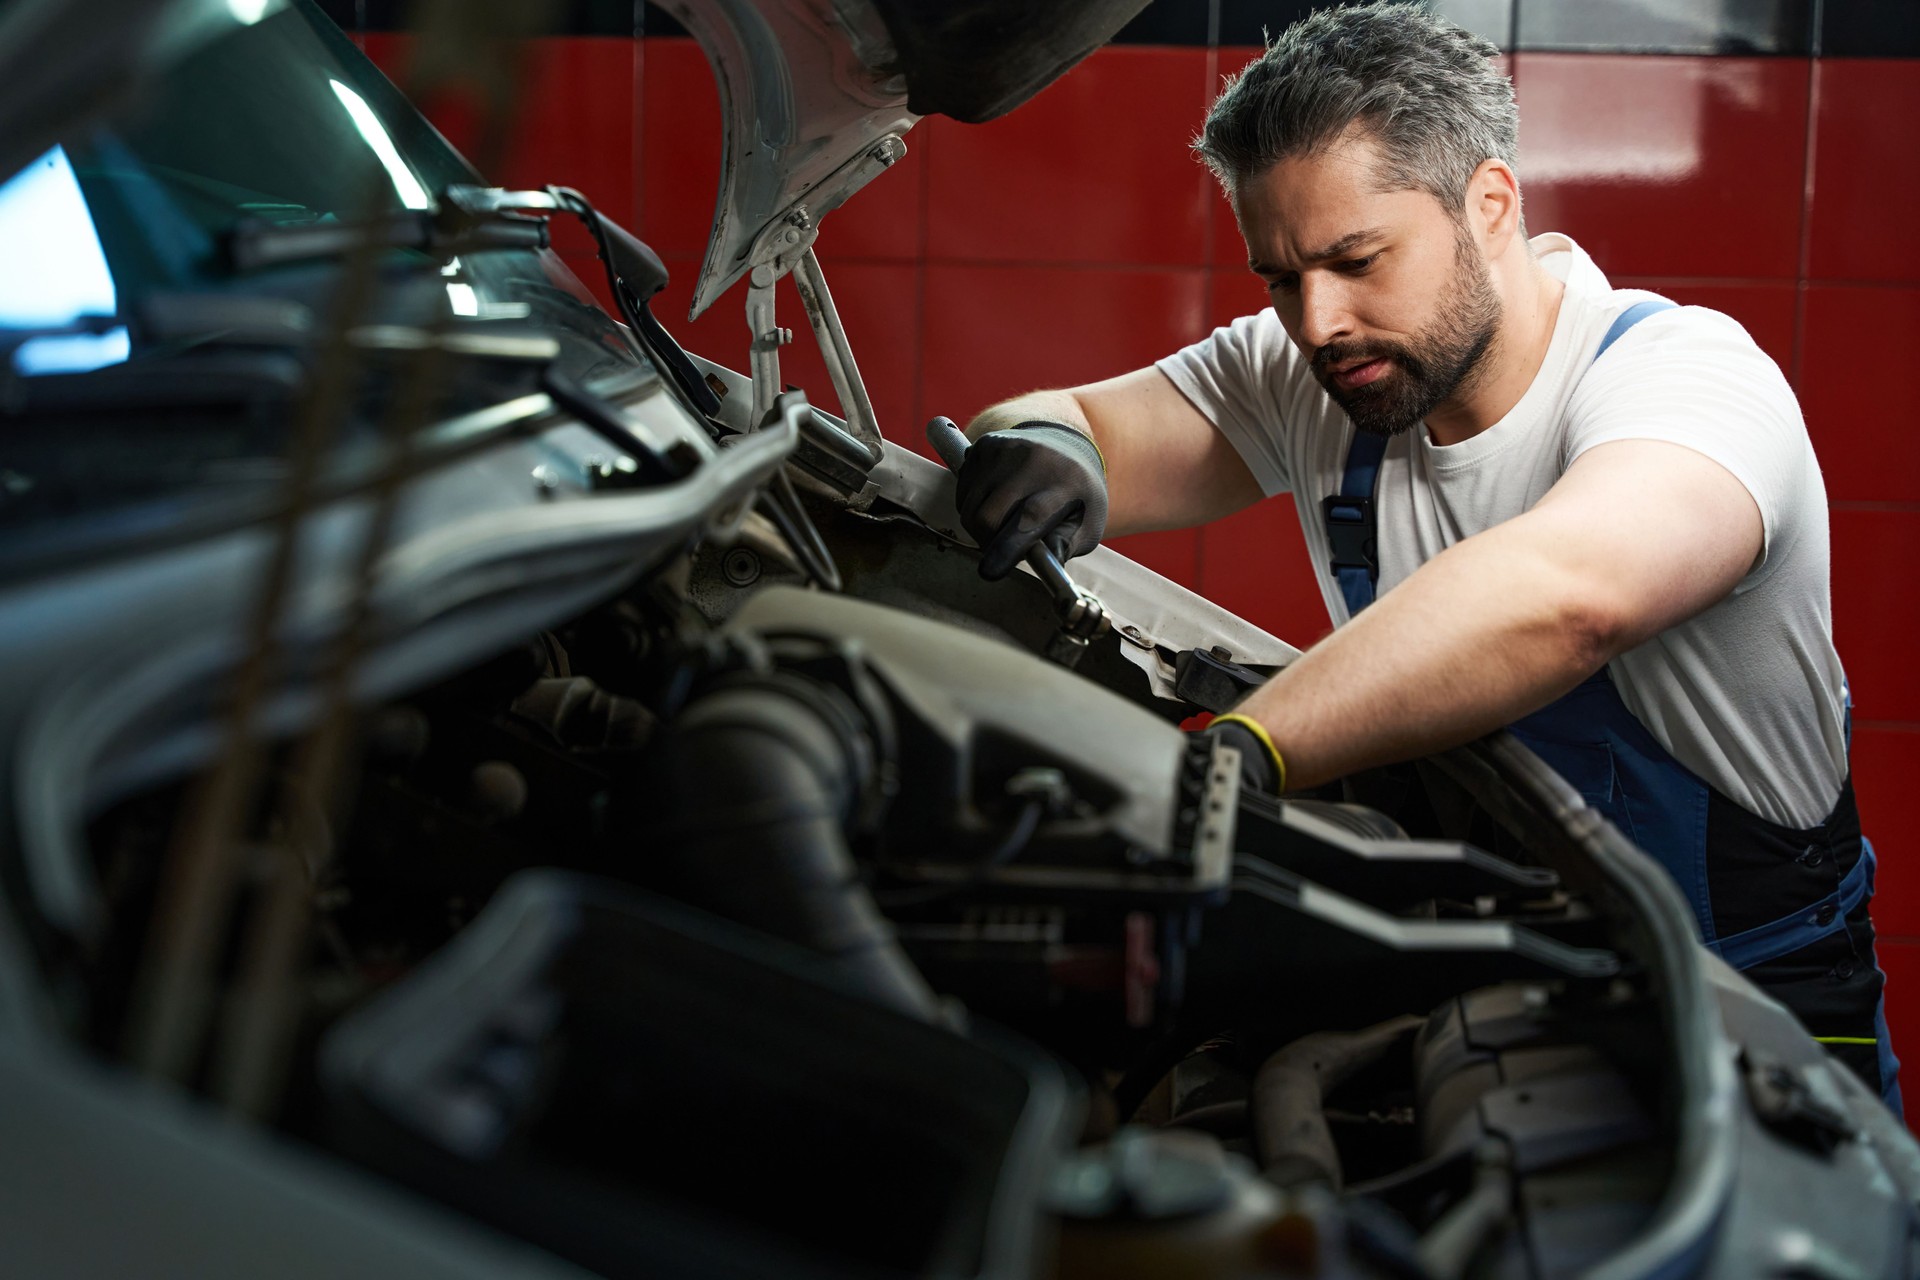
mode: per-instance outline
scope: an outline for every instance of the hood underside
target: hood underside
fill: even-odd
[[[1063,0],[1037,5],[1020,0],[943,3],[938,0],[667,0],[663,5],[700,43],[713,66],[721,100],[724,130],[722,175],[708,250],[695,291],[690,315],[697,315],[757,265],[782,274],[813,241],[821,218],[905,154],[904,136],[923,115],[943,114],[970,124],[993,119],[1026,101],[1115,34],[1147,0]]]

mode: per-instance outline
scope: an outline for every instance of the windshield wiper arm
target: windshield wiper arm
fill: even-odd
[[[19,326],[0,325],[0,365],[6,364],[17,349],[37,340],[50,338],[97,337],[103,336],[125,326],[127,322],[125,318],[114,314],[85,313],[63,323]]]
[[[683,350],[652,314],[649,301],[669,284],[668,272],[655,250],[595,208],[580,191],[553,185],[539,190],[518,190],[473,186],[449,186],[441,199],[465,210],[473,217],[502,216],[513,210],[533,210],[542,213],[567,213],[579,219],[594,239],[600,261],[606,270],[608,287],[630,332],[698,416],[709,419],[719,412],[719,398],[703,380]]]
[[[302,388],[305,372],[297,358],[274,350],[242,349],[181,353],[163,361],[118,363],[86,371],[10,377],[0,381],[0,421],[140,410],[239,410],[271,403],[290,403]]]
[[[224,246],[227,263],[234,272],[243,273],[294,262],[342,257],[365,244],[384,249],[412,249],[441,260],[486,250],[543,249],[550,244],[545,220],[492,209],[444,196],[433,210],[398,210],[371,220],[335,221],[289,224],[253,218],[241,219],[226,233]]]

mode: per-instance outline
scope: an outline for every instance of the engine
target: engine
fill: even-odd
[[[1657,1121],[1662,1080],[1643,1040],[1660,1033],[1641,969],[1560,874],[1442,830],[1441,812],[1488,816],[1437,769],[1371,779],[1400,813],[1342,798],[1241,795],[1234,752],[1003,640],[853,597],[760,583],[720,626],[689,618],[685,600],[661,581],[368,718],[357,803],[322,862],[313,966],[300,980],[300,1023],[315,1052],[295,1056],[278,1122],[360,1163],[609,1275],[788,1273],[803,1262],[833,1274],[1030,1274],[1052,1241],[1058,1275],[1381,1274],[1572,1273],[1655,1212],[1673,1155]],[[150,869],[178,798],[164,793],[117,807],[94,828],[116,917],[152,910]],[[94,957],[96,1035],[111,1048],[135,985],[131,951]],[[210,1043],[198,1078],[213,1089],[226,1058]],[[1580,1190],[1606,1177],[1604,1212]]]

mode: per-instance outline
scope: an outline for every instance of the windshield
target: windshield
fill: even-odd
[[[259,398],[287,400],[328,317],[347,255],[337,253],[237,271],[228,252],[236,228],[307,228],[396,217],[434,207],[445,188],[481,180],[369,62],[308,0],[249,6],[258,17],[189,52],[127,102],[0,181],[0,528],[137,499],[187,484],[259,483],[285,449],[291,414],[260,411]],[[409,247],[384,250],[375,294],[358,325],[455,324],[472,331],[541,335],[557,344],[559,367],[575,381],[604,388],[650,376],[650,369],[554,254],[540,249],[488,247],[446,260]],[[436,417],[479,408],[503,398],[500,372],[453,365]],[[336,437],[343,444],[378,430],[380,411],[363,386]],[[102,433],[151,436],[163,427],[168,438],[101,458]],[[246,367],[233,368],[237,307],[247,312]],[[184,297],[198,326],[153,323],[161,308],[178,319]],[[119,382],[113,395],[78,394],[64,384]],[[285,326],[278,347],[258,321],[269,313]],[[111,458],[133,454],[143,461],[115,477]],[[208,380],[201,367],[217,355],[228,378]],[[80,448],[95,453],[77,481],[72,459]],[[137,412],[165,386],[162,415]]]

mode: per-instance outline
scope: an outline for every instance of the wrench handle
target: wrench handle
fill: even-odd
[[[957,474],[962,468],[969,443],[964,434],[951,419],[943,416],[937,416],[929,421],[926,430],[926,437],[947,469]]]
[[[1079,617],[1086,606],[1081,602],[1092,600],[1077,587],[1052,549],[1042,539],[1027,553],[1026,562],[1052,596],[1056,611],[1064,621]],[[964,434],[950,418],[937,416],[929,421],[926,430],[927,439],[948,469],[957,474],[963,465],[970,444]]]

